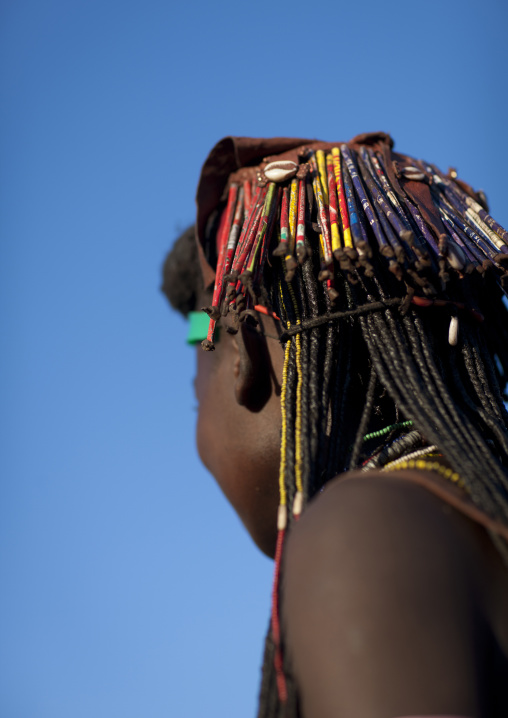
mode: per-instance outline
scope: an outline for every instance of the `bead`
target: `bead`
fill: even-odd
[[[458,341],[458,336],[459,324],[457,316],[452,316],[450,322],[448,338],[449,344],[452,346],[456,346]]]
[[[277,528],[279,531],[285,529],[287,525],[287,508],[285,504],[281,504],[278,508],[277,521]]]
[[[301,491],[297,491],[295,495],[294,501],[293,504],[293,514],[296,518],[297,517],[301,514],[303,506],[303,494]]]

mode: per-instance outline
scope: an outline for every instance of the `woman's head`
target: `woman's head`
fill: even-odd
[[[272,517],[277,472],[282,503],[291,509],[297,494],[297,509],[335,474],[362,464],[373,446],[362,438],[389,425],[413,422],[413,428],[459,466],[475,497],[492,513],[504,512],[493,490],[479,491],[475,471],[465,459],[464,446],[485,460],[484,441],[493,442],[488,454],[498,484],[502,479],[498,459],[505,451],[502,427],[505,413],[500,390],[507,366],[505,316],[500,287],[505,282],[506,233],[488,216],[485,198],[457,179],[453,170],[447,176],[431,164],[394,153],[387,134],[361,135],[347,144],[289,140],[224,139],[214,148],[204,166],[198,190],[198,245],[192,263],[199,262],[205,286],[195,307],[204,306],[211,318],[203,347],[209,350],[200,357],[196,384],[201,402],[197,443],[204,462],[214,474],[258,543],[255,527],[266,514]],[[252,497],[270,496],[265,511]]]

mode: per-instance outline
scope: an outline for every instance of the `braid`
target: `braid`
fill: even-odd
[[[377,380],[377,376],[374,367],[372,367],[363,411],[353,449],[349,467],[351,469],[356,468],[361,446],[363,442],[363,437],[370,420],[374,401],[374,394]]]
[[[335,339],[337,334],[332,325],[328,325],[326,335],[325,357],[324,361],[323,370],[322,399],[321,403],[322,407],[323,421],[323,433],[326,444],[323,451],[323,466],[325,467],[329,464],[330,444],[330,430],[333,420],[331,415],[332,409],[330,402],[330,388],[332,379],[334,354],[335,350]]]

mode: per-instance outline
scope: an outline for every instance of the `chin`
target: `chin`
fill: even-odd
[[[277,535],[276,525],[274,521],[269,527],[263,527],[262,531],[258,526],[255,529],[251,530],[246,526],[248,532],[257,547],[268,557],[272,559],[275,557],[276,541]]]

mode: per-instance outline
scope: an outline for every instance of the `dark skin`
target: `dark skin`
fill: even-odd
[[[254,327],[242,324],[241,332],[233,336],[222,329],[214,352],[204,352],[198,345],[195,390],[199,405],[197,429],[197,446],[202,461],[215,477],[258,547],[268,556],[273,557],[276,537],[276,517],[278,502],[278,467],[280,455],[280,385],[277,379],[282,374],[283,356],[277,339],[259,335]],[[268,344],[274,344],[273,358]],[[270,333],[268,321],[266,331]]]
[[[383,718],[412,715],[507,716],[508,574],[485,531],[426,490],[389,474],[331,483],[325,493],[312,503],[289,538],[285,562],[284,611],[288,649],[296,679],[301,689],[304,716]]]
[[[401,478],[402,472],[372,473],[335,479],[313,500],[288,537],[285,553],[282,615],[287,653],[301,698],[303,718],[394,718],[398,716],[441,715],[497,718],[508,714],[508,573],[484,529],[428,491]],[[284,359],[273,319],[263,319],[259,328],[244,326],[234,337],[223,330],[214,353],[198,351],[196,389],[199,405],[197,436],[199,452],[261,551],[272,557],[275,549],[280,429],[280,381]]]

